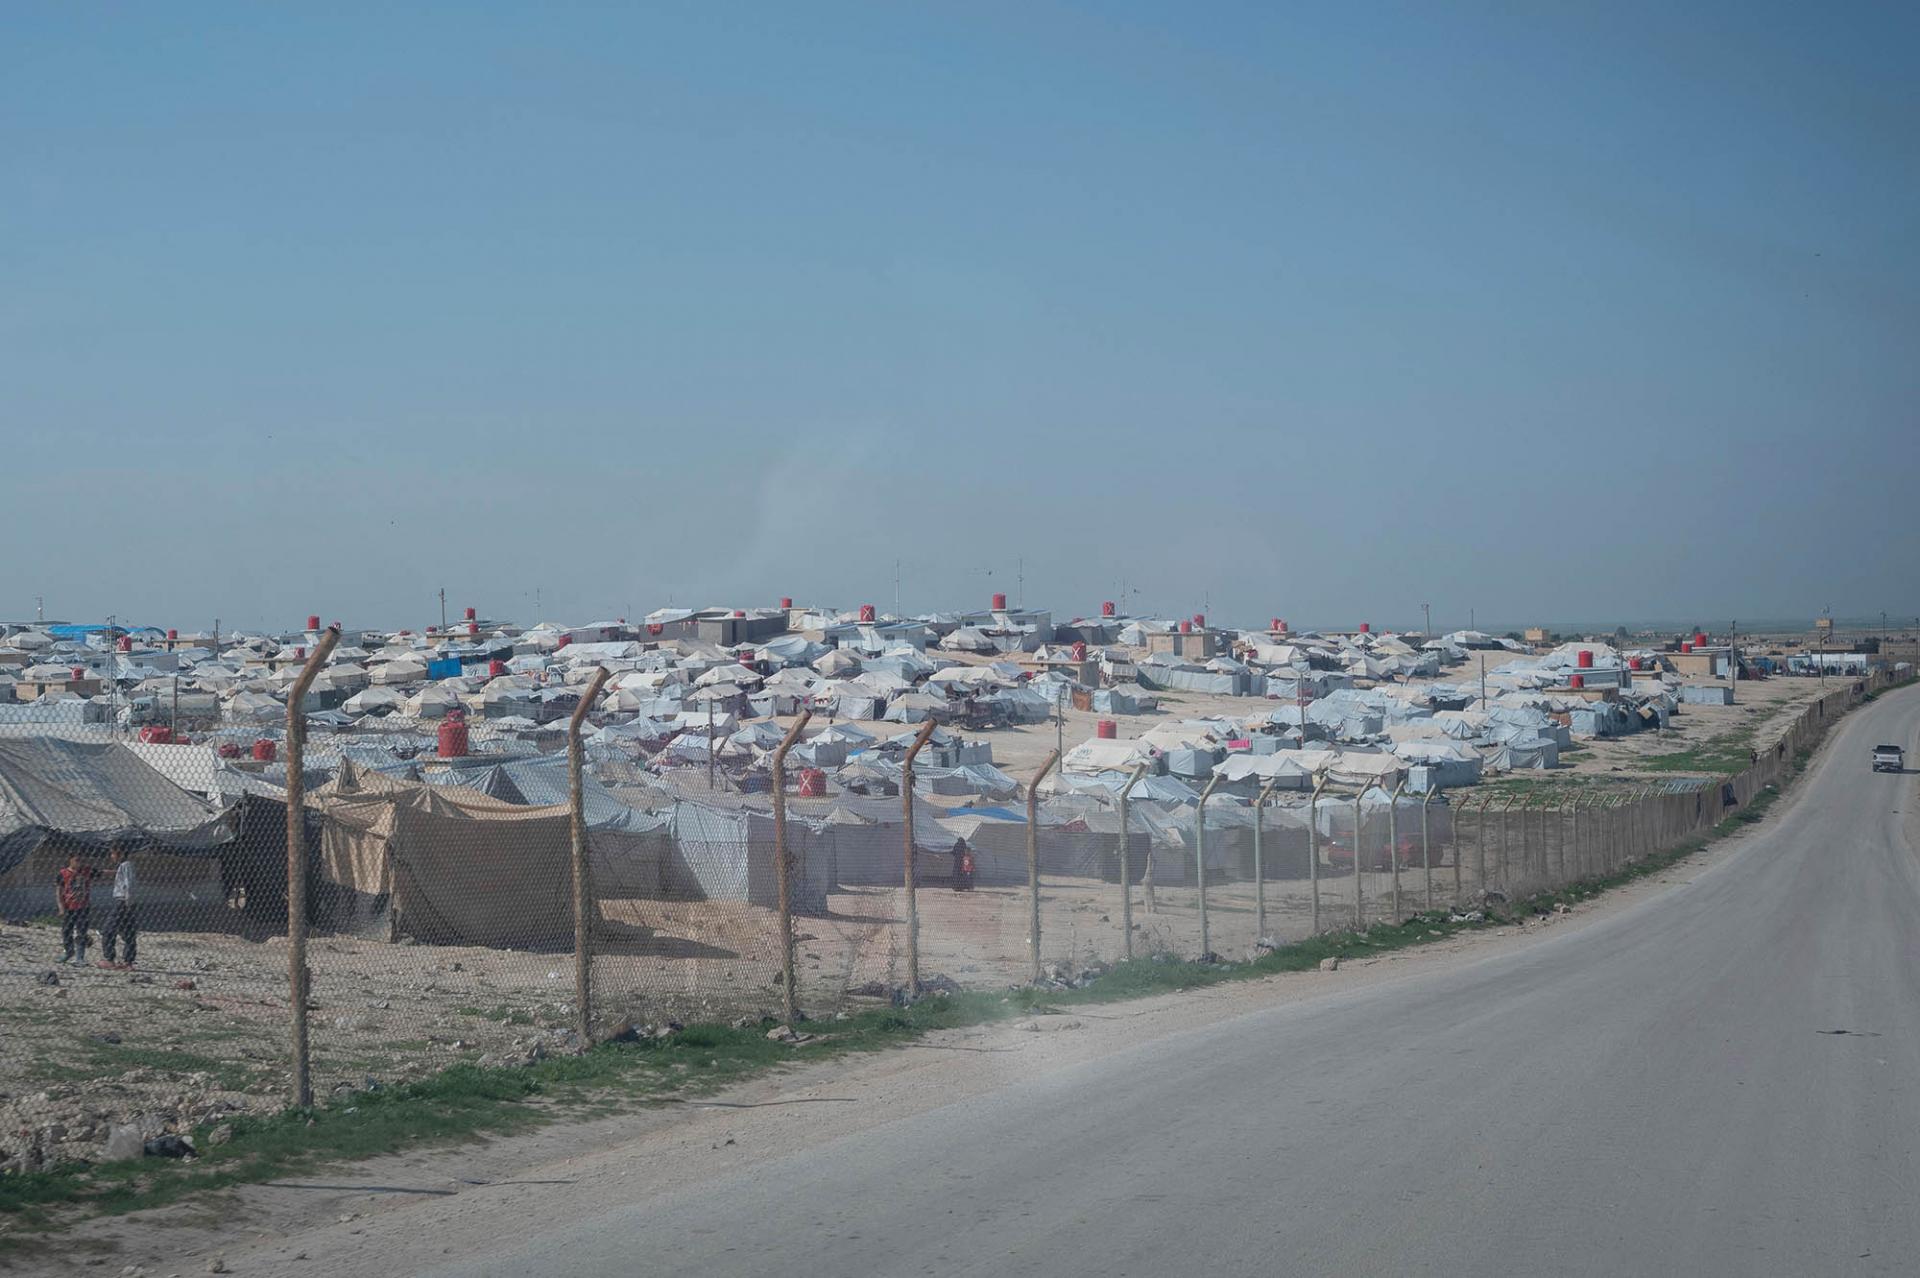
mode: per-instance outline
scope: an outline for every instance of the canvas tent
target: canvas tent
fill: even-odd
[[[428,943],[550,950],[571,948],[573,941],[570,811],[564,806],[525,807],[467,790],[397,780],[344,761],[339,776],[311,796],[323,820],[317,872],[330,889],[321,921],[342,928],[383,916],[390,939],[408,936]]]

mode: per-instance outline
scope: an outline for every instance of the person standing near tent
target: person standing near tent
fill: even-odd
[[[953,890],[957,892],[972,891],[975,867],[973,854],[964,838],[957,838],[951,850],[953,861]]]
[[[105,962],[110,966],[116,963],[116,942],[124,941],[124,967],[131,968],[135,965],[137,944],[136,885],[135,867],[127,851],[116,845],[109,854],[114,873],[112,888],[112,905],[107,924],[102,933],[102,944]]]
[[[61,932],[63,955],[61,962],[84,962],[89,939],[90,917],[90,896],[92,881],[101,873],[96,867],[84,865],[80,853],[75,852],[69,855],[67,865],[56,874],[56,894],[62,921]]]

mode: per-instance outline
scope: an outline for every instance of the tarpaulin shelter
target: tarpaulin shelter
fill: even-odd
[[[397,780],[343,761],[338,778],[313,793],[311,801],[323,818],[317,869],[323,884],[333,886],[320,921],[343,929],[384,915],[389,938],[409,936],[427,943],[552,950],[573,946],[571,823],[566,805],[525,807],[464,789]]]
[[[75,850],[98,858],[113,846],[203,859],[207,868],[189,867],[191,875],[203,878],[214,869],[209,856],[233,836],[216,805],[181,788],[150,766],[123,743],[82,742],[47,736],[0,739],[0,913],[37,913],[52,901],[52,880],[60,861]],[[155,887],[165,878],[156,865]]]
[[[683,800],[672,807],[673,849],[664,873],[664,896],[678,900],[738,901],[771,908],[779,905],[772,816],[745,810],[722,810]],[[791,858],[790,899],[795,912],[824,914],[833,875],[831,839],[820,824],[789,814],[786,824],[788,853]]]

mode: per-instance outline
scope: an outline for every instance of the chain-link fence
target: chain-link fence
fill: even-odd
[[[132,1122],[151,1132],[427,1075],[454,1063],[523,1063],[632,1028],[835,1012],[936,991],[1072,980],[1117,961],[1154,955],[1239,959],[1324,931],[1460,910],[1601,877],[1708,830],[1776,781],[1841,712],[1888,681],[1880,671],[1813,701],[1737,776],[1672,781],[1572,800],[1478,789],[1425,795],[1309,779],[1300,789],[1211,787],[1199,806],[1079,790],[1037,795],[1033,775],[1003,804],[951,800],[914,783],[910,756],[893,783],[828,790],[817,765],[787,755],[822,736],[803,714],[784,718],[762,767],[727,767],[735,737],[706,736],[685,762],[588,718],[604,702],[593,670],[533,719],[399,718],[390,729],[314,708],[311,679],[323,669],[333,634],[272,672],[285,693],[251,723],[154,688],[103,723],[79,699],[10,706],[0,731],[0,1140],[15,1165],[95,1155],[113,1125]]]

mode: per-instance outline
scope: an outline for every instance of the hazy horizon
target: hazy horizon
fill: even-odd
[[[394,628],[437,620],[436,590],[497,617],[588,621],[679,603],[872,602],[909,612],[979,607],[998,589],[1069,616],[1114,598],[1134,612],[1386,629],[1490,617],[1786,618],[1920,613],[1920,542],[1903,529],[1920,463],[1916,11],[1718,3],[1525,13],[1491,6],[1068,6],[727,8],[15,8],[0,52],[0,501],[13,535],[0,563],[0,615],[173,624],[283,630],[310,614]]]

